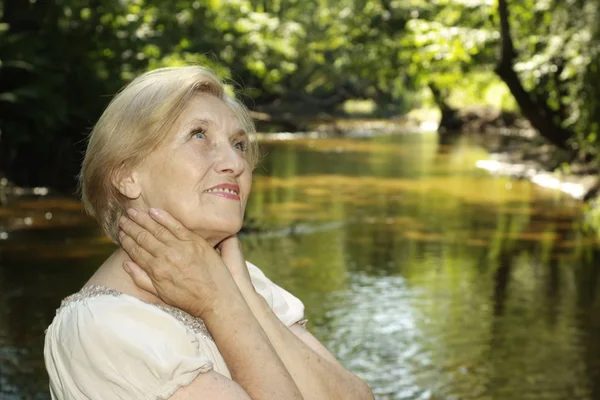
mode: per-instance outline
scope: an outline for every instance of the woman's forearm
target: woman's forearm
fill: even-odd
[[[217,305],[204,313],[202,317],[213,337],[229,369],[233,379],[255,400],[278,399],[303,399],[299,389],[255,317],[244,301],[240,294],[229,296],[227,301],[223,303],[221,308]],[[231,300],[233,296],[240,301]]]
[[[235,381],[244,389],[253,400],[302,399],[301,392],[272,345],[268,337],[250,309],[224,260],[233,265],[237,263],[245,267],[239,240],[234,236],[223,241],[220,246],[220,254],[203,238],[189,230],[165,211],[154,209],[148,214],[129,209],[130,218],[123,217],[120,221],[120,238],[123,248],[131,258],[123,266],[137,286],[155,295],[167,304],[177,307],[204,320]]]
[[[248,305],[267,336],[270,342],[294,380],[305,400],[325,400],[342,399],[346,400],[353,399],[359,400],[373,399],[373,395],[366,384],[336,361],[334,357],[328,358],[321,356],[302,341],[287,327],[278,319],[262,296],[258,295],[255,290],[247,285],[242,284],[240,288]]]

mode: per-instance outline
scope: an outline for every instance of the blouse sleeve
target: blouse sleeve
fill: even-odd
[[[44,351],[46,364],[50,379],[50,388],[54,399],[169,399],[177,389],[188,384],[201,373],[210,371],[213,365],[203,352],[198,337],[175,318],[153,306],[129,296],[102,296],[66,305],[57,316],[47,331]]]
[[[304,304],[296,297],[284,289],[274,283],[256,266],[250,262],[246,261],[251,279],[256,291],[266,300],[270,307],[276,315],[285,325],[289,327],[297,323],[305,324],[304,313]]]

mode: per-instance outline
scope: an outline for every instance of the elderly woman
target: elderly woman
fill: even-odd
[[[322,344],[304,328],[302,302],[269,280],[256,266],[246,262],[236,233],[240,230],[251,185],[253,168],[257,160],[257,146],[252,135],[254,128],[245,108],[225,92],[222,83],[209,70],[196,66],[154,70],[137,78],[113,99],[91,133],[80,177],[84,207],[119,246],[78,293],[64,300],[46,334],[45,357],[52,399],[321,399],[373,399],[368,386],[341,366]]]

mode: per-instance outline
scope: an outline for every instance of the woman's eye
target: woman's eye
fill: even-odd
[[[197,129],[192,132],[192,137],[198,139],[204,139],[206,134],[205,135],[205,131],[202,129]]]
[[[241,151],[241,152],[245,152],[247,149],[247,144],[245,141],[242,141],[235,143],[234,148],[235,148]]]

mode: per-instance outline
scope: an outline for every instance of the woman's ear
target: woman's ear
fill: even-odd
[[[120,193],[129,199],[133,200],[138,198],[141,194],[141,187],[139,181],[139,177],[138,173],[134,170],[127,168],[123,163],[120,168],[114,173],[112,181],[113,185],[117,188]]]

